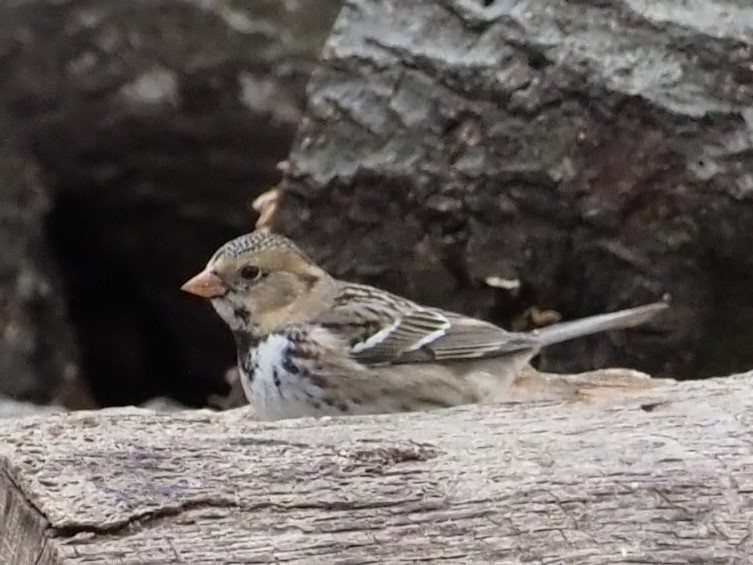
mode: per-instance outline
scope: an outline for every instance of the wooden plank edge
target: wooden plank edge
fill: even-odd
[[[24,494],[12,477],[10,471],[10,462],[6,456],[0,455],[0,562],[9,565],[58,565],[57,561],[53,561],[48,549],[50,525],[46,519]]]

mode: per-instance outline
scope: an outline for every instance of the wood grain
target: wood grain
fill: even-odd
[[[454,563],[682,563],[725,564],[750,562],[753,507],[753,374],[639,390],[614,402],[542,402],[473,407],[405,415],[258,423],[243,408],[221,413],[190,411],[167,414],[132,408],[36,417],[0,423],[0,546],[12,565],[34,562],[38,565],[308,563],[390,563],[432,560]]]

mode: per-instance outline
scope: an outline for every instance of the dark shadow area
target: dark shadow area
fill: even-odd
[[[236,362],[231,336],[208,303],[179,291],[181,284],[201,269],[216,248],[226,240],[252,228],[255,214],[250,207],[251,198],[277,181],[276,163],[285,156],[293,129],[236,115],[222,126],[222,119],[208,120],[171,117],[163,122],[129,119],[115,124],[91,114],[78,120],[42,123],[31,135],[31,145],[54,203],[45,224],[48,243],[60,270],[69,311],[80,350],[82,374],[99,405],[136,404],[163,395],[190,406],[206,406],[208,397],[229,392],[223,373]]]
[[[139,215],[127,210],[109,210],[86,193],[62,192],[48,220],[47,226],[49,243],[62,272],[69,311],[75,330],[81,356],[82,372],[97,402],[103,406],[138,404],[157,396],[166,396],[191,406],[204,406],[210,394],[225,394],[227,390],[221,374],[233,361],[231,341],[224,328],[213,319],[214,314],[179,291],[180,268],[165,261],[160,269],[138,268],[151,262],[146,248],[137,250],[144,253],[143,261],[133,260],[123,253],[123,242],[113,235],[115,214],[126,221],[138,219],[138,229],[144,230],[157,248],[168,248],[171,240],[160,232],[164,219],[155,213]],[[176,296],[164,300],[171,293]]]

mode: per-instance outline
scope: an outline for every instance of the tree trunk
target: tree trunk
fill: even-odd
[[[749,291],[753,275],[753,135],[753,9],[747,0],[676,4],[676,0],[486,1],[458,0],[348,0],[326,45],[322,65],[310,81],[308,111],[291,154],[275,226],[305,244],[315,257],[340,276],[376,284],[425,302],[481,316],[508,326],[530,325],[550,308],[569,318],[631,306],[672,293],[675,308],[649,331],[591,338],[552,348],[543,355],[542,369],[574,371],[605,364],[629,365],[656,374],[683,376],[725,374],[753,366],[753,300]]]

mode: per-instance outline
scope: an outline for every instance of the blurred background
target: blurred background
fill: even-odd
[[[641,330],[594,337],[551,348],[537,362],[544,370],[569,371],[620,365],[678,378],[700,378],[753,368],[753,207],[753,14],[743,1],[723,0],[714,14],[692,6],[679,13],[670,2],[445,0],[402,3],[397,0],[132,0],[26,0],[0,4],[0,396],[74,408],[137,404],[164,397],[188,406],[220,405],[230,390],[226,371],[234,365],[233,340],[210,306],[178,291],[224,241],[254,228],[253,198],[276,185],[282,190],[273,228],[294,238],[333,273],[518,329],[650,302],[669,292],[674,300],[671,314]]]

